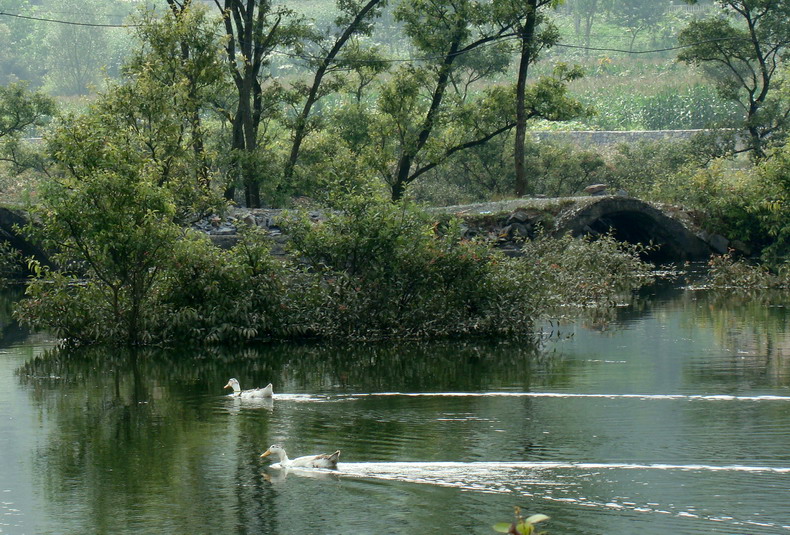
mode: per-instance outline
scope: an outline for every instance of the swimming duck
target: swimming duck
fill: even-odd
[[[273,454],[279,456],[280,465],[285,468],[295,468],[299,467],[316,468],[323,468],[336,469],[340,453],[339,450],[331,454],[324,454],[303,456],[293,459],[289,459],[283,447],[278,445],[272,445],[259,457],[263,458]]]
[[[232,388],[233,392],[232,396],[244,398],[271,398],[273,394],[273,388],[270,382],[266,387],[247,390],[242,390],[237,379],[231,378],[225,386],[224,388]]]

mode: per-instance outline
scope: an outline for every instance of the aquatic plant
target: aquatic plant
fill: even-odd
[[[535,514],[530,516],[525,519],[521,514],[521,510],[519,506],[515,506],[515,520],[511,523],[504,522],[495,524],[493,528],[496,532],[517,535],[532,535],[536,529],[535,524],[550,519],[546,514]]]
[[[717,290],[743,290],[748,291],[764,289],[790,289],[790,266],[786,263],[775,272],[770,271],[765,265],[754,264],[742,259],[735,259],[732,254],[714,255],[709,261],[708,286]]]

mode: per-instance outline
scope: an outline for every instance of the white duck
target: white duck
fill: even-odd
[[[236,378],[231,378],[225,386],[224,388],[232,388],[233,392],[232,396],[243,398],[271,398],[273,395],[273,388],[270,382],[266,387],[247,390],[242,390],[238,381]]]
[[[279,456],[280,465],[284,468],[323,468],[336,469],[340,454],[339,450],[331,454],[324,454],[303,456],[293,459],[289,459],[283,447],[278,445],[272,445],[259,457],[263,458],[273,454]]]

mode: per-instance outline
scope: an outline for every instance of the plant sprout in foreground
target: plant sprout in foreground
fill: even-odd
[[[505,533],[515,535],[532,535],[535,531],[535,524],[549,519],[548,515],[540,514],[532,515],[525,519],[522,517],[520,507],[515,506],[515,521],[511,523],[504,522],[498,523],[493,526],[494,530],[500,533]]]

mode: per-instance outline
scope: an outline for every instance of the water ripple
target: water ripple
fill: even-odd
[[[346,398],[359,398],[392,396],[415,397],[506,397],[547,398],[583,398],[616,399],[661,400],[718,401],[781,401],[786,402],[790,401],[790,396],[765,395],[743,396],[724,394],[693,395],[679,394],[620,394],[535,392],[481,392],[477,393],[471,392],[417,392],[413,393],[401,392],[380,392],[378,393],[360,393],[347,395]]]

